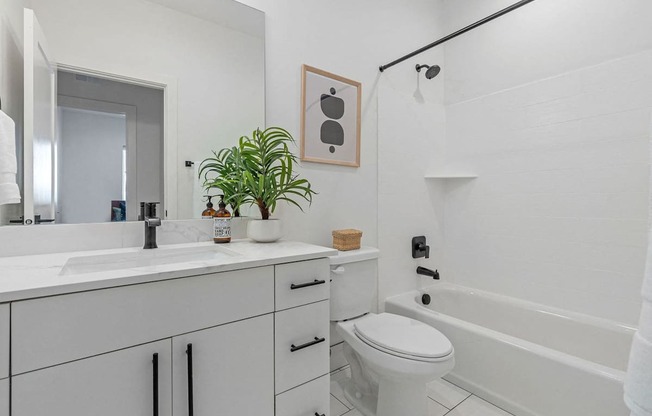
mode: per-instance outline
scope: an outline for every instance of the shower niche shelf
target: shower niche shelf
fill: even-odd
[[[427,180],[440,180],[457,179],[461,180],[465,179],[467,180],[476,179],[478,176],[474,174],[462,173],[433,173],[431,174],[426,174],[424,178]]]

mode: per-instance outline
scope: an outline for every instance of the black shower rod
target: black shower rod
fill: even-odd
[[[506,14],[523,6],[535,0],[522,0],[487,17],[465,27],[438,40],[413,52],[408,54],[385,65],[379,67],[380,72],[381,72],[395,65],[413,57],[454,38]]]

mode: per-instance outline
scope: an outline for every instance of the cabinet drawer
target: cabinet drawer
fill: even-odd
[[[9,379],[0,380],[0,416],[9,416]]]
[[[273,267],[261,268],[214,274],[143,284],[52,297],[12,303],[12,373],[17,374],[98,354],[112,351],[271,312],[273,311]]]
[[[275,266],[275,284],[276,310],[282,310],[306,304],[323,300],[329,298],[330,290],[330,271],[329,260],[325,258],[315,260],[285,264]]]
[[[328,374],[317,379],[281,394],[276,397],[276,411],[275,416],[295,416],[330,415],[330,378]]]
[[[276,394],[280,393],[328,373],[329,369],[329,301],[323,301],[275,313],[275,332]]]
[[[9,377],[9,341],[10,337],[9,330],[9,322],[10,316],[8,303],[0,306],[0,380]]]

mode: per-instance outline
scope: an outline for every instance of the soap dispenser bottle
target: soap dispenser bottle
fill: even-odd
[[[208,200],[208,201],[206,205],[206,209],[202,212],[201,217],[203,219],[213,219],[213,216],[214,218],[216,212],[213,206],[212,200],[213,196],[205,195],[205,196]]]
[[[215,212],[213,217],[214,223],[214,243],[229,243],[231,240],[231,215],[227,209],[223,198],[224,196],[220,194],[219,210]]]

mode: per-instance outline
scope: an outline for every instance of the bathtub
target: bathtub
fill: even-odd
[[[623,384],[629,351],[635,329],[618,323],[495,294],[446,283],[440,283],[419,291],[411,292],[387,299],[385,311],[410,317],[432,325],[446,335],[455,347],[456,367],[444,378],[518,416],[630,416],[623,400]],[[423,305],[421,300],[424,293],[430,294],[430,305]]]

